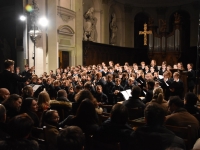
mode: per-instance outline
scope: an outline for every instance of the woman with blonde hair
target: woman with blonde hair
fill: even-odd
[[[163,108],[167,115],[168,109],[168,104],[166,100],[164,100],[164,98],[163,89],[159,87],[160,88],[155,88],[153,91],[153,96],[152,100],[148,103],[146,104],[148,105],[152,103],[155,103],[159,105]]]
[[[38,113],[37,113],[39,118],[40,118],[43,112],[49,109],[50,105],[50,99],[49,95],[46,91],[42,91],[42,93],[41,91],[38,97]]]

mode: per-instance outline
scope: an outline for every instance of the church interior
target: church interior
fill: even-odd
[[[139,150],[183,150],[200,149],[200,60],[200,0],[0,0],[0,137],[0,149],[29,150],[75,150],[128,150],[132,149]]]
[[[139,64],[142,61],[149,63],[151,59],[155,59],[160,67],[162,61],[166,61],[171,65],[178,62],[183,62],[184,66],[188,63],[193,63],[196,69],[200,63],[196,61],[199,56],[198,48],[199,24],[199,18],[200,2],[197,0],[166,0],[162,1],[156,0],[144,0],[140,1],[132,0],[39,0],[35,1],[29,0],[16,0],[10,1],[0,0],[1,13],[0,36],[1,41],[0,45],[1,53],[0,59],[2,64],[4,60],[9,58],[15,60],[17,66],[23,68],[24,64],[28,64],[31,66],[35,66],[37,74],[41,74],[45,71],[54,70],[60,67],[65,68],[66,66],[87,65],[97,64],[111,60],[122,65],[126,62]],[[146,34],[146,45],[144,45],[144,34],[140,35],[138,31],[144,31],[144,24],[147,23],[147,31],[151,31],[153,34]],[[48,19],[48,24],[45,28],[37,22],[42,16]],[[36,28],[35,30],[39,31],[39,35],[33,40],[30,31],[33,30],[33,23]],[[28,5],[38,8],[30,12],[26,7]],[[18,18],[23,14],[27,18],[24,22]],[[0,71],[4,67],[0,65]]]

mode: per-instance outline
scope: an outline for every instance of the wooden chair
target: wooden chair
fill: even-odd
[[[144,117],[144,109],[140,107],[135,107],[137,108],[132,108],[128,109],[129,116],[129,120],[132,120],[137,119],[143,117]]]
[[[99,119],[99,123],[100,125],[106,120],[110,117],[110,116],[102,114],[98,114]]]
[[[40,150],[47,150],[47,147],[45,137],[45,131],[44,131],[46,127],[44,126],[43,128],[35,127],[34,126],[31,132],[31,136],[30,134],[31,139],[32,139],[38,142]]]
[[[166,128],[170,130],[176,134],[174,135],[176,135],[183,139],[187,148],[188,149],[192,149],[193,146],[191,142],[191,133],[190,135],[191,131],[191,125],[189,125],[186,127],[182,127],[174,126],[166,125]]]

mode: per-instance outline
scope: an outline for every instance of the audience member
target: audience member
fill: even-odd
[[[42,91],[42,93],[41,91],[38,97],[38,112],[37,113],[39,118],[41,118],[42,113],[50,108],[50,99],[49,95],[46,91]]]
[[[171,96],[169,100],[168,106],[171,113],[171,115],[166,116],[166,125],[176,126],[181,127],[187,127],[189,124],[191,127],[191,144],[194,144],[198,137],[199,125],[199,121],[184,108],[184,104],[182,100],[177,96]]]
[[[189,92],[185,94],[184,103],[184,108],[191,114],[200,114],[200,109],[196,106],[198,99],[198,98],[194,93],[190,92]]]
[[[130,109],[131,108],[133,108],[140,107],[144,109],[145,108],[145,104],[143,103],[139,97],[141,92],[141,88],[138,86],[134,86],[132,89],[131,95],[133,96],[131,97],[127,100],[126,99],[123,103],[123,105]]]
[[[10,96],[10,93],[8,89],[4,88],[0,88],[0,103],[1,103],[5,100]]]
[[[9,121],[8,126],[8,130],[11,137],[3,141],[0,141],[0,149],[3,150],[39,150],[39,146],[37,142],[33,140],[28,140],[28,138],[30,134],[34,124],[31,118],[26,114],[23,114],[16,116]]]
[[[84,148],[85,137],[82,131],[79,127],[75,126],[70,126],[65,128],[61,130],[60,129],[59,135],[57,137],[57,146],[58,150],[83,150]]]
[[[155,88],[153,91],[153,99],[148,103],[146,104],[148,105],[152,103],[156,103],[157,104],[162,108],[163,108],[163,111],[164,109],[166,116],[168,113],[168,104],[166,100],[164,100],[164,98],[163,89],[161,88]]]
[[[103,93],[101,85],[97,85],[96,87],[96,91],[95,95],[94,95],[98,103],[98,105],[105,104],[109,103],[108,102],[108,98],[107,95]]]
[[[151,79],[149,80],[147,80],[147,91],[144,99],[143,100],[144,103],[147,103],[151,101],[153,96],[153,90],[155,85],[155,81]]]
[[[184,150],[185,150],[185,145],[183,140],[167,129],[163,126],[165,119],[165,112],[159,105],[155,103],[150,103],[145,109],[144,113],[146,125],[138,128],[137,129],[135,132],[134,136],[134,140],[132,142],[132,149],[141,150],[164,150],[168,148],[169,147],[176,147],[181,148]]]
[[[37,113],[38,109],[38,107],[37,100],[33,98],[29,97],[25,99],[24,99],[22,104],[20,112],[22,113],[26,113],[30,116],[34,123],[35,128],[36,127],[39,127],[39,119],[36,113]]]
[[[61,91],[60,89],[57,93],[57,97],[56,100],[58,101],[69,102],[68,98],[67,97],[67,92],[66,91],[61,89]]]
[[[2,103],[5,107],[7,111],[6,114],[6,118],[7,116],[6,120],[7,122],[13,117],[19,115],[20,110],[22,103],[22,97],[20,97],[20,96],[16,94],[12,94],[11,96],[10,94],[10,97],[2,102]]]
[[[0,105],[0,140],[4,140],[9,137],[8,132],[7,124],[5,123],[6,121],[6,111],[5,107],[1,104]]]
[[[46,141],[47,147],[48,150],[56,150],[56,140],[57,136],[59,133],[58,127],[59,121],[59,116],[57,111],[55,110],[46,110],[48,111],[44,111],[42,115],[41,122],[41,127],[45,126],[46,127],[45,132]]]
[[[75,116],[73,116],[71,115],[62,122],[60,124],[61,127],[64,127],[65,125],[72,126],[79,126],[83,131],[83,132],[87,134],[87,135],[92,134],[96,131],[98,127],[98,123],[99,123],[97,114],[95,110],[94,104],[87,98],[81,102],[79,107]]]
[[[112,109],[111,112],[111,117],[107,120],[101,125],[96,133],[95,135],[94,133],[94,139],[98,141],[100,141],[106,143],[120,142],[120,146],[122,150],[126,150],[129,149],[129,145],[132,140],[132,137],[134,133],[134,130],[127,124],[128,118],[128,109],[124,106],[121,104],[115,104]]]

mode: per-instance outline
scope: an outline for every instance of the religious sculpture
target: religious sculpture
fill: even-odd
[[[92,6],[84,15],[85,20],[84,27],[84,31],[83,40],[87,41],[87,40],[95,42],[97,38],[96,24],[97,20],[95,16],[94,18],[94,9]]]
[[[110,25],[110,29],[111,33],[110,36],[110,44],[115,45],[116,44],[117,34],[118,29],[116,20],[116,16],[114,12],[112,15],[112,19]]]
[[[144,37],[144,45],[147,45],[147,34],[152,34],[152,33],[151,29],[150,31],[147,31],[147,24],[145,22],[144,27],[144,31],[139,31],[139,35],[142,35],[143,33]]]
[[[161,19],[159,20],[160,26],[160,32],[166,32],[167,25],[166,20]]]
[[[180,23],[180,15],[176,12],[174,15],[175,19],[175,23]]]

